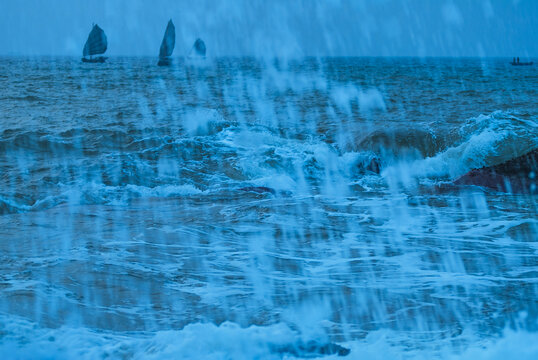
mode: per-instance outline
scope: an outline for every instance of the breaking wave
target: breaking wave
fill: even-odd
[[[292,359],[296,358],[353,359],[433,359],[504,360],[508,358],[516,358],[524,360],[534,360],[538,355],[538,345],[535,340],[536,334],[522,330],[518,331],[507,329],[498,337],[485,340],[475,339],[471,334],[464,331],[460,338],[454,338],[443,346],[427,347],[420,350],[407,348],[396,342],[397,333],[389,330],[380,330],[369,333],[364,339],[344,342],[340,345],[332,344],[332,348],[326,347],[306,347],[300,344],[326,344],[327,338],[314,338],[306,339],[283,323],[266,326],[253,325],[245,328],[231,322],[225,322],[219,325],[208,323],[193,323],[180,330],[158,331],[152,334],[133,333],[128,336],[64,326],[57,329],[43,329],[30,322],[11,318],[3,320],[0,328],[3,334],[0,344],[0,350],[5,360],[26,359],[78,359],[87,360],[108,358],[117,359],[210,359],[218,360],[233,359]],[[460,344],[454,347],[449,343]]]
[[[432,156],[409,161],[403,160],[395,161],[395,163],[384,171],[384,177],[393,179],[397,177],[403,179],[402,182],[413,183],[413,179],[429,179],[427,178],[450,180],[458,177],[473,169],[495,165],[524,154],[538,146],[538,122],[534,119],[524,119],[513,114],[501,111],[497,111],[489,115],[483,115],[470,119],[455,133],[446,135],[453,141],[451,145]]]

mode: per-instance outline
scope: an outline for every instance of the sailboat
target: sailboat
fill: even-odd
[[[172,61],[171,56],[174,49],[175,43],[175,27],[172,21],[173,20],[169,20],[164,35],[160,48],[158,66],[165,66],[170,65]]]
[[[107,58],[102,56],[94,57],[92,55],[99,55],[105,53],[107,49],[107,38],[103,30],[96,24],[94,24],[92,29],[85,44],[83,51],[83,56],[82,61],[92,63],[103,63]]]
[[[206,52],[206,47],[204,41],[199,38],[195,41],[195,42],[191,51],[192,53],[192,49],[194,49],[195,53],[196,56],[205,58]]]

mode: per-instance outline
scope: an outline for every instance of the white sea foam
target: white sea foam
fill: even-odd
[[[447,177],[454,179],[473,169],[494,165],[520,155],[538,146],[538,123],[532,120],[523,120],[500,111],[498,111],[486,116],[482,115],[471,119],[460,130],[462,141],[459,145],[453,146],[432,157],[409,162],[401,161],[389,167],[383,173],[383,177],[412,186],[415,178],[437,177],[438,178]]]
[[[338,86],[331,90],[331,97],[337,106],[344,110],[351,115],[351,106],[353,101],[358,101],[360,112],[367,113],[377,110],[386,111],[386,105],[383,96],[379,90],[375,88],[365,89],[357,88],[351,85],[347,85],[345,86]]]
[[[295,344],[299,341],[322,340],[314,338],[305,338],[282,323],[268,326],[255,326],[243,327],[231,322],[225,322],[218,326],[210,323],[196,323],[187,325],[181,330],[159,331],[151,335],[141,334],[122,335],[92,331],[84,328],[63,327],[56,329],[45,329],[21,319],[11,318],[3,320],[1,328],[4,335],[0,340],[0,352],[5,360],[30,358],[35,359],[100,359],[104,358],[161,359],[212,359],[216,360],[235,359],[292,359],[297,357],[290,353],[281,352],[285,346]],[[538,355],[538,346],[534,332],[507,330],[499,337],[487,339],[470,338],[464,339],[452,339],[454,343],[461,342],[460,346],[452,347],[448,341],[444,346],[426,347],[420,350],[405,348],[396,341],[398,334],[392,331],[382,330],[371,332],[362,340],[346,342],[341,344],[352,351],[347,357],[341,357],[335,354],[327,356],[314,356],[306,352],[297,358],[350,359],[376,360],[381,359],[439,359],[500,360],[511,359],[534,360]],[[464,338],[470,334],[465,330],[461,336]]]
[[[191,136],[207,135],[213,132],[213,127],[218,124],[224,122],[222,118],[216,110],[210,109],[197,109],[187,112],[183,117],[183,126],[188,134]]]

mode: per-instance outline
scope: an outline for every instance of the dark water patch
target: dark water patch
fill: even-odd
[[[443,140],[437,136],[431,130],[409,127],[411,128],[402,128],[382,130],[377,130],[356,140],[357,148],[364,151],[371,151],[377,154],[383,154],[386,156],[392,156],[398,158],[421,158],[433,156],[446,146]]]
[[[538,230],[537,224],[533,222],[523,222],[523,223],[511,227],[507,230],[507,234],[512,238],[517,241],[530,242],[537,242],[538,238],[537,234]]]
[[[265,193],[276,194],[276,190],[272,188],[261,186],[247,186],[249,187],[245,187],[239,188],[239,191],[251,192],[261,194]]]
[[[27,96],[14,97],[16,96],[6,97],[0,98],[0,100],[9,100],[27,102],[45,102],[46,100],[47,99],[38,96],[32,95],[25,95]]]
[[[5,139],[0,139],[0,150],[5,151],[14,151],[18,150],[49,153],[64,154],[72,151],[75,147],[69,142],[42,131],[36,132],[27,132],[6,134],[7,136],[11,135],[11,138]]]
[[[4,199],[0,198],[0,215],[16,213],[20,212],[20,209],[16,206],[15,206],[10,202]]]
[[[538,148],[527,153],[499,164],[472,170],[454,181],[456,185],[473,185],[482,186],[499,191],[511,193],[520,193],[527,194],[538,193]]]
[[[270,345],[271,351],[275,353],[282,354],[291,355],[298,358],[315,358],[323,356],[336,355],[340,357],[346,356],[350,354],[351,350],[334,343],[325,344],[314,341],[307,342],[299,342],[294,344],[284,345]]]

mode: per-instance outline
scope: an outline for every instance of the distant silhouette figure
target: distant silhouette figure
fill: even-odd
[[[513,61],[514,65],[516,62],[516,58],[514,56]]]
[[[520,63],[520,60],[518,56],[517,59],[517,63]]]

